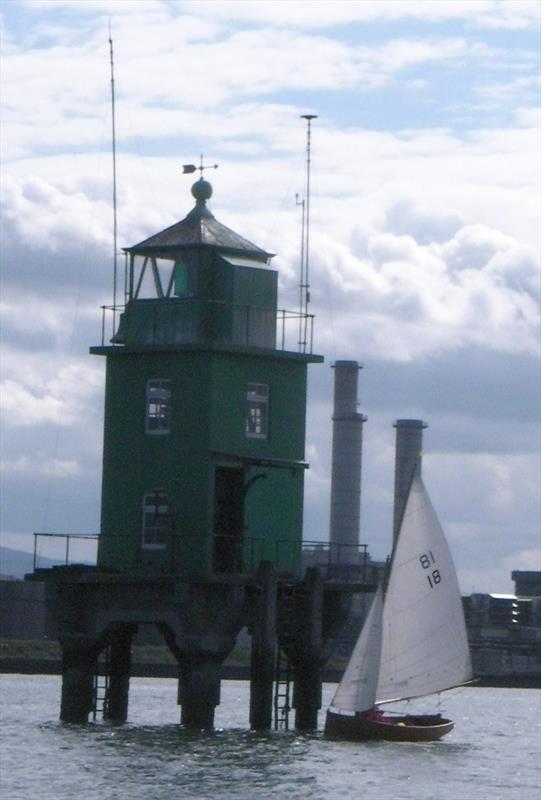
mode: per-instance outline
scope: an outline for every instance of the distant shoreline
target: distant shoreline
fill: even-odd
[[[61,661],[55,659],[1,658],[0,663],[0,674],[51,675],[61,675],[62,671]],[[530,688],[541,689],[541,675],[511,675],[505,676],[484,675],[476,677],[473,686],[501,688]],[[135,662],[132,666],[131,677],[160,678],[178,678],[178,672],[176,664],[167,664]],[[221,677],[225,680],[250,680],[250,667],[241,665],[226,665],[222,667]],[[324,670],[324,682],[338,682],[342,674],[342,670],[332,669]]]

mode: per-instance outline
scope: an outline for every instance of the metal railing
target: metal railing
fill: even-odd
[[[374,578],[373,569],[366,544],[351,545],[347,544],[333,544],[326,542],[303,540],[302,546],[303,554],[303,563],[305,567],[311,566],[318,567],[326,580],[344,583],[359,583],[372,582]]]
[[[367,545],[332,545],[318,541],[287,539],[270,542],[261,537],[244,536],[240,539],[225,535],[215,534],[211,537],[212,547],[212,568],[214,573],[255,574],[262,560],[272,560],[281,572],[295,574],[300,563],[305,567],[314,566],[319,568],[326,580],[341,582],[364,582],[373,580],[373,567],[369,559]],[[37,531],[34,535],[33,570],[39,568],[40,557],[67,566],[75,564],[95,565],[97,558],[97,546],[99,534],[46,533]],[[124,567],[142,569],[141,557],[144,553],[150,560],[157,558],[170,565],[175,573],[183,562],[187,565],[194,541],[204,544],[200,536],[188,536],[177,533],[167,533],[164,543],[147,549],[143,545],[141,538],[130,534],[119,534],[102,538],[104,544],[113,544],[119,540],[132,545],[123,549]],[[44,539],[49,546],[53,541],[62,543],[62,554],[54,556],[39,551]],[[74,559],[74,542],[87,544],[95,543],[95,555],[89,555],[90,547],[84,547],[84,554],[79,547]]]
[[[275,348],[282,351],[286,350],[308,354],[313,353],[314,327],[315,315],[284,309],[274,310],[246,304],[236,304],[210,300],[203,304],[212,309],[232,310],[234,320],[231,335],[231,343],[269,347],[269,343],[260,346],[257,341],[266,334],[262,332],[262,326],[271,324],[274,330],[270,335]],[[123,346],[123,342],[113,341],[118,331],[115,323],[126,309],[126,305],[101,305],[101,345]],[[196,300],[192,297],[186,298],[179,297],[165,300],[149,300],[159,308],[162,303],[173,302],[179,305],[203,305],[202,301]],[[187,335],[186,341],[199,341],[202,337],[200,326],[201,320],[199,324],[195,324],[192,333]],[[263,319],[268,314],[268,320]],[[111,325],[107,324],[110,318]]]
[[[64,540],[63,556],[62,558],[47,556],[42,554],[41,557],[51,560],[63,562],[65,566],[70,565],[70,545],[74,540],[93,541],[97,542],[99,534],[81,534],[49,533],[37,532],[33,534],[34,539],[33,558],[33,570],[36,570],[40,556],[38,552],[39,548],[39,542],[40,538],[60,540]]]

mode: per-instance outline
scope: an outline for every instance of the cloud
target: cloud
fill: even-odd
[[[487,83],[476,87],[474,91],[485,104],[488,107],[505,105],[510,106],[516,106],[518,98],[521,98],[525,105],[528,104],[533,107],[537,104],[539,96],[540,80],[539,76],[530,75],[515,77],[510,80]]]
[[[368,236],[364,247],[365,255],[359,257],[339,243],[314,234],[313,241],[318,254],[313,271],[313,295],[315,304],[322,305],[330,292],[333,304],[341,309],[340,328],[343,341],[360,337],[366,357],[407,360],[472,346],[481,346],[493,351],[538,354],[539,313],[535,295],[536,265],[532,255],[520,248],[513,239],[485,226],[463,226],[446,242],[420,244],[411,236],[382,232]]]
[[[264,1],[249,4],[238,0],[222,0],[218,2],[202,3],[198,0],[190,0],[182,5],[194,13],[224,20],[236,20],[253,23],[263,23],[279,27],[290,26],[313,27],[313,28],[343,25],[354,22],[392,21],[417,19],[427,24],[453,20],[462,20],[478,27],[520,29],[535,25],[537,21],[535,3],[524,0],[436,0],[421,4],[416,0],[364,0],[358,3],[347,0],[320,0],[310,3],[309,10],[304,0],[290,0],[287,4]]]
[[[124,13],[132,4],[124,0],[117,7],[123,9],[115,23],[116,48],[117,134],[119,142],[150,135],[164,139],[184,134],[195,113],[225,117],[241,103],[260,102],[279,92],[301,93],[311,101],[320,93],[350,92],[350,103],[362,94],[402,81],[418,90],[427,73],[413,72],[429,65],[446,76],[467,64],[478,81],[490,86],[484,71],[505,60],[531,70],[536,66],[515,49],[498,49],[464,36],[449,37],[437,31],[415,36],[390,35],[384,42],[361,36],[362,45],[340,38],[331,29],[309,26],[322,13],[336,20],[360,21],[367,16],[384,20],[419,15],[425,20],[440,16],[473,19],[476,3],[425,3],[421,13],[418,3],[319,3],[307,14],[307,5],[258,3],[258,11],[251,11],[250,4],[208,3],[178,6],[157,2],[133,5],[140,13]],[[4,160],[23,156],[38,148],[44,153],[59,149],[106,148],[110,133],[108,83],[109,58],[106,14],[117,4],[51,2],[28,5],[28,11],[69,9],[69,15],[58,15],[36,41],[26,41],[22,25],[22,37],[9,39],[3,60]],[[241,29],[226,23],[239,12],[243,19],[253,14],[261,27],[249,26]],[[302,27],[279,25],[281,13],[290,18],[293,8],[301,13]],[[483,3],[476,9],[503,15],[503,4]],[[78,12],[92,12],[91,23],[74,25],[80,18]],[[521,93],[521,106],[536,100],[531,94]],[[29,119],[26,98],[32,95],[33,113]],[[430,95],[436,75],[425,85],[425,94]],[[520,3],[515,3],[515,20],[520,17]],[[534,80],[522,75],[522,81]]]
[[[32,362],[27,360],[19,369],[12,363],[19,356],[13,353],[13,357],[7,357],[7,368],[4,372],[13,377],[7,377],[2,381],[0,400],[2,410],[4,430],[23,427],[51,424],[61,427],[70,427],[76,424],[84,424],[85,411],[101,389],[101,376],[99,370],[86,364],[66,363],[57,371],[51,374],[50,365],[43,366],[34,361],[34,369],[29,369]]]
[[[33,459],[26,456],[21,456],[17,458],[0,462],[0,471],[13,475],[22,475],[38,477],[43,476],[62,478],[67,477],[76,477],[80,475],[80,465],[75,459],[65,460],[52,459],[48,458],[42,454],[34,454]]]
[[[541,551],[538,546],[530,549],[524,549],[514,553],[512,557],[507,557],[503,560],[509,570],[541,570]]]
[[[294,195],[303,195],[305,127],[298,114],[313,110],[311,222],[311,310],[317,315],[315,349],[326,354],[327,365],[310,367],[305,524],[306,539],[323,539],[327,536],[332,384],[331,360],[352,357],[366,363],[361,379],[362,410],[366,413],[361,533],[374,555],[384,557],[390,545],[394,454],[393,420],[405,416],[427,420],[425,476],[466,581],[492,590],[509,581],[510,568],[529,563],[538,522],[535,477],[538,434],[538,370],[539,114],[535,100],[537,51],[533,4],[492,2],[254,3],[99,2],[47,0],[12,6],[22,17],[6,15],[3,196],[3,325],[5,402],[3,495],[8,498],[3,524],[9,532],[47,528],[78,531],[98,529],[104,359],[89,359],[86,348],[100,341],[100,305],[111,301],[112,241],[108,15],[113,14],[117,98],[118,244],[129,246],[185,216],[193,202],[179,168],[202,152],[221,168],[212,173],[212,209],[219,220],[271,252],[279,272],[281,307],[298,307],[300,211]]]

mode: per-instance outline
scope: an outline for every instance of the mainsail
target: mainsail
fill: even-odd
[[[376,694],[377,702],[409,698],[438,692],[469,681],[473,677],[460,591],[452,558],[443,532],[420,476],[416,474],[413,479],[392,558],[390,574],[384,600],[382,641],[379,679]]]
[[[469,681],[473,675],[459,587],[451,555],[442,530],[420,476],[416,474],[412,482],[401,526],[392,556],[389,576],[385,592],[379,587],[345,673],[332,701],[331,707],[348,712],[363,712],[378,703],[415,697],[438,692]]]

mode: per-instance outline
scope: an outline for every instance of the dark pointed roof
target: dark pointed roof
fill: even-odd
[[[206,206],[206,201],[212,194],[211,184],[201,178],[192,187],[192,193],[196,199],[196,205],[185,218],[160,232],[125,250],[129,253],[152,256],[172,256],[174,252],[197,247],[211,248],[225,253],[245,256],[257,261],[267,263],[273,254],[268,253],[219,222]]]

